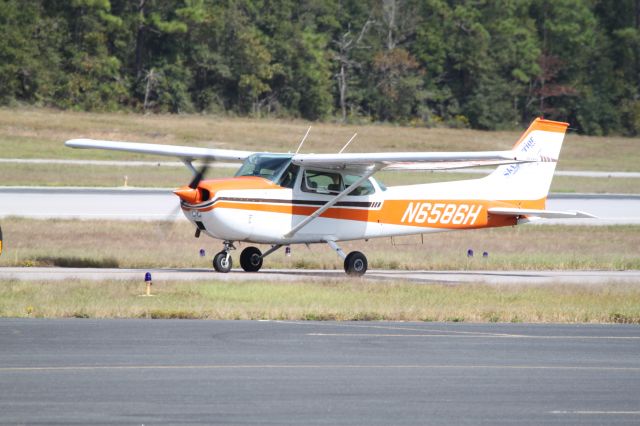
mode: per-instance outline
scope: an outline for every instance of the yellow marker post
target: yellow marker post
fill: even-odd
[[[143,296],[153,296],[151,293],[152,280],[151,273],[146,271],[145,276],[146,290],[146,294],[142,295]]]

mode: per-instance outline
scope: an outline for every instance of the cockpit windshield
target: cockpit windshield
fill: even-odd
[[[292,155],[286,154],[271,154],[259,153],[248,156],[242,165],[235,175],[236,177],[243,176],[258,176],[276,182],[291,162]]]

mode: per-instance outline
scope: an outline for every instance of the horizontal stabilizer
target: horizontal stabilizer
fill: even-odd
[[[581,211],[556,211],[548,210],[530,209],[508,208],[489,208],[488,212],[495,215],[514,216],[532,216],[549,219],[560,219],[583,218],[595,218],[597,217]]]

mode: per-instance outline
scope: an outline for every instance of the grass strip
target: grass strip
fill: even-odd
[[[640,323],[640,287],[628,284],[523,286],[519,285],[425,285],[397,282],[329,281],[323,282],[265,283],[257,282],[161,282],[154,285],[154,297],[140,297],[144,292],[144,283],[131,281],[76,281],[48,283],[11,281],[0,283],[0,317],[71,318],[172,318],[226,320],[252,319],[285,320],[380,320],[405,321],[573,323]]]
[[[350,152],[461,151],[508,150],[518,139],[525,128],[507,132],[492,132],[462,129],[404,127],[388,124],[363,123],[352,125],[295,120],[253,119],[196,114],[148,115],[117,113],[92,113],[31,108],[0,108],[0,156],[4,158],[114,159],[136,159],[153,160],[154,156],[99,150],[77,150],[66,148],[63,143],[67,139],[82,137],[100,139],[200,146],[219,148],[284,152],[294,150],[310,124],[313,128],[303,150],[308,153],[337,152],[356,131],[359,136],[349,148]],[[640,171],[638,138],[608,137],[590,137],[568,133],[558,165],[563,170]]]
[[[593,269],[612,270],[640,269],[640,226],[526,226],[440,233],[429,235],[374,239],[367,241],[346,242],[341,245],[346,252],[357,250],[366,254],[371,268],[403,270],[567,270]],[[0,266],[47,266],[145,268],[189,267],[212,268],[211,259],[222,247],[222,243],[205,236],[195,239],[193,226],[187,222],[168,223],[133,221],[79,220],[41,220],[8,218],[1,221],[4,239]],[[292,245],[290,257],[282,249],[265,259],[264,268],[331,269],[342,270],[342,261],[326,244],[314,244],[308,247],[301,245]],[[241,250],[250,244],[238,243],[238,250],[231,253],[237,266]],[[471,258],[467,257],[467,249],[473,249],[477,255]],[[261,245],[261,251],[267,250],[269,246]],[[200,249],[205,250],[205,257],[200,256]],[[481,256],[486,250],[488,257]]]

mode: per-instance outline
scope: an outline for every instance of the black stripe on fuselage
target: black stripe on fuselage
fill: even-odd
[[[204,208],[209,207],[220,201],[226,201],[246,203],[259,203],[282,204],[316,206],[324,206],[329,201],[313,200],[296,200],[260,198],[225,197],[220,197],[210,201],[198,204],[189,204],[181,201],[182,206],[190,208]],[[334,205],[337,207],[377,208],[381,206],[382,202],[368,202],[346,201],[340,201]]]

